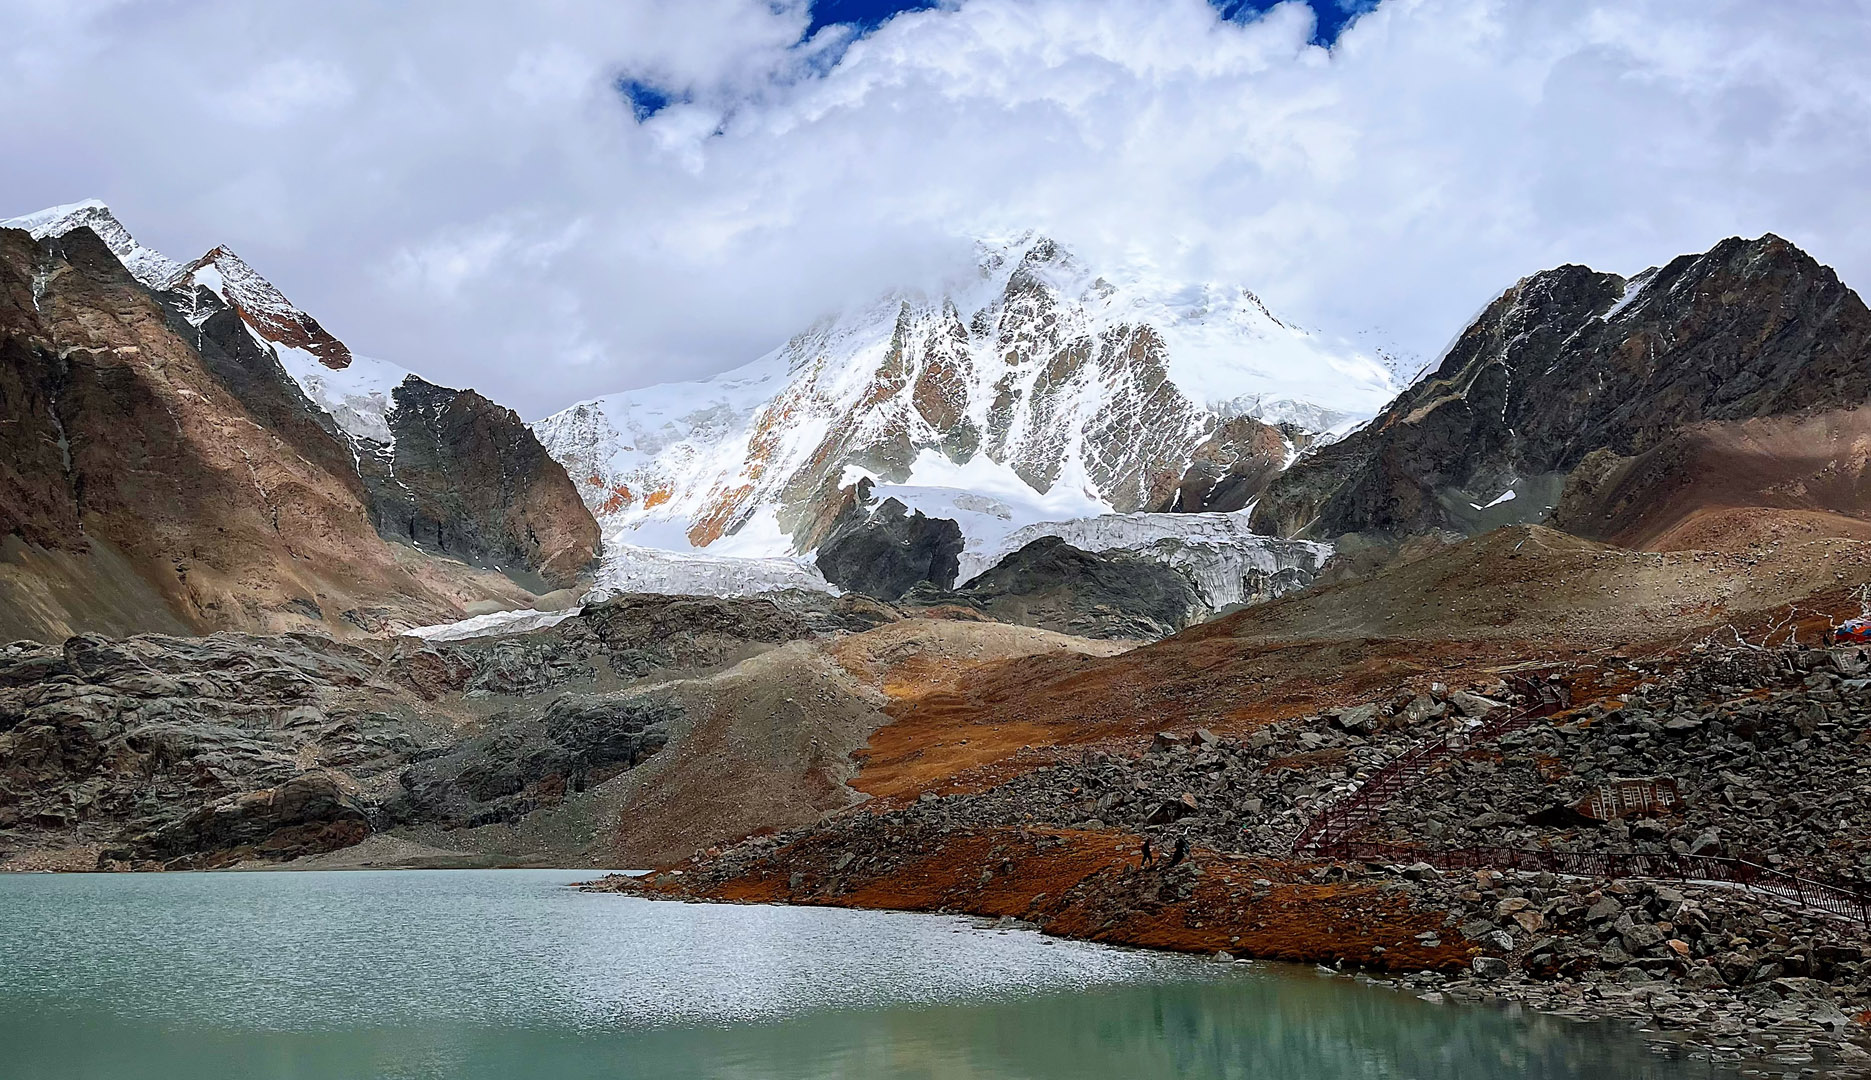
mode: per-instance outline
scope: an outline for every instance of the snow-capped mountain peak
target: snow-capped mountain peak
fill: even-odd
[[[272,344],[305,351],[329,369],[342,370],[353,362],[350,350],[309,315],[294,305],[275,287],[226,246],[219,246],[180,269],[165,286],[171,289],[189,287],[208,289],[237,311],[260,338]]]
[[[201,287],[211,290],[241,315],[244,321],[267,343],[307,351],[328,369],[343,369],[352,361],[350,350],[306,313],[291,303],[279,290],[226,247],[219,246],[185,266],[139,243],[101,200],[90,199],[0,221],[0,228],[23,229],[38,239],[62,236],[80,227],[90,228],[139,282],[152,289],[162,291]]]
[[[991,494],[998,513],[966,515],[979,529],[1011,530],[1038,520],[1153,509],[1239,509],[1183,500],[1192,470],[1226,474],[1250,458],[1281,468],[1297,451],[1288,437],[1243,416],[1265,411],[1270,422],[1318,421],[1315,431],[1374,413],[1395,389],[1381,362],[1279,320],[1251,290],[1214,284],[1177,284],[1148,271],[1099,271],[1047,237],[1029,235],[980,243],[977,272],[934,295],[900,290],[814,325],[754,363],[701,382],[650,387],[580,403],[535,425],[543,443],[567,468],[614,543],[770,556],[810,551],[830,528],[854,475],[870,477],[880,493],[954,517],[958,496]]]
[[[166,288],[181,272],[182,266],[158,252],[141,245],[115,217],[104,202],[93,198],[79,202],[53,207],[0,222],[0,228],[24,229],[36,239],[62,236],[80,227],[88,227],[97,235],[138,281],[151,288]]]

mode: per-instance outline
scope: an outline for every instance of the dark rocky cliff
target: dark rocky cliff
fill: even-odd
[[[1471,533],[1511,523],[1543,520],[1558,502],[1567,475],[1593,450],[1627,456],[1641,453],[1687,425],[1855,406],[1871,397],[1871,312],[1831,271],[1779,236],[1753,240],[1731,239],[1630,280],[1569,265],[1528,277],[1500,297],[1463,333],[1440,365],[1359,432],[1310,454],[1273,482],[1253,516],[1257,530],[1325,538],[1351,532],[1410,533],[1444,529]]]
[[[368,487],[372,519],[383,536],[526,578],[535,576],[551,589],[569,586],[597,559],[601,540],[597,523],[580,499],[563,467],[551,458],[518,415],[470,390],[453,390],[412,377],[393,391],[395,406],[386,417],[395,439],[393,449],[358,454],[359,468]]]
[[[951,592],[925,585],[909,592],[905,603],[929,607],[954,605],[974,609],[995,620],[1091,638],[1149,640],[1165,637],[1187,626],[1206,610],[1195,583],[1183,572],[1160,561],[1125,551],[1093,553],[1074,547],[1057,537],[1043,537],[1017,550],[990,569]]]
[[[958,524],[954,520],[930,518],[893,498],[869,509],[869,480],[859,483],[854,499],[848,501],[831,535],[820,545],[815,562],[825,579],[845,590],[887,601],[899,600],[914,587],[927,583],[943,590],[955,585],[964,540]]]

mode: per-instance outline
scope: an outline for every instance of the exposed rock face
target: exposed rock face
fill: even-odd
[[[328,368],[343,369],[353,361],[351,350],[309,315],[297,308],[275,287],[230,250],[221,245],[185,266],[161,288],[203,287],[219,295],[260,338],[273,344],[310,353]]]
[[[154,625],[284,627],[324,622],[353,607],[398,603],[436,618],[461,609],[400,567],[370,527],[356,473],[335,466],[349,459],[343,445],[321,427],[275,363],[229,338],[227,323],[206,319],[197,344],[177,332],[175,314],[133,278],[92,232],[82,229],[36,243],[23,231],[0,231],[0,332],[4,333],[5,461],[2,529],[20,540],[23,565],[33,553],[62,552],[65,579],[48,582],[29,572],[9,576],[6,601],[16,633],[51,633],[88,626],[113,591],[157,597]]]
[[[1686,426],[1703,421],[1739,421],[1863,403],[1871,394],[1871,312],[1832,272],[1781,238],[1770,235],[1751,241],[1730,238],[1703,255],[1682,257],[1630,280],[1570,265],[1528,277],[1498,299],[1457,341],[1442,364],[1360,431],[1304,457],[1274,482],[1253,515],[1256,528],[1285,535],[1332,536],[1355,531],[1402,533],[1447,529],[1470,533],[1510,523],[1540,521],[1557,505],[1565,478],[1593,450],[1629,457],[1647,451]]]
[[[283,860],[341,849],[363,840],[373,830],[365,805],[331,776],[320,773],[303,773],[274,788],[243,793],[197,809],[150,832],[132,836],[125,847],[105,854],[105,860],[158,861],[177,868],[225,865],[246,859]]]
[[[205,638],[138,637],[119,642],[93,636],[73,637],[60,648],[19,643],[0,649],[0,837],[17,839],[49,833],[114,849],[117,858],[210,865],[251,852],[286,858],[355,842],[368,833],[358,794],[421,747],[446,745],[448,725],[380,712],[362,691],[373,678],[380,658],[365,650],[311,637],[263,638],[224,634]]]
[[[669,725],[680,716],[680,705],[668,699],[567,696],[552,702],[536,722],[511,726],[471,740],[442,756],[416,763],[400,775],[402,790],[390,797],[385,814],[395,821],[466,827],[519,820],[543,805],[550,805],[636,766],[667,744]]]
[[[152,289],[144,279],[163,269],[101,206],[85,205],[25,230],[0,229],[0,560],[0,633],[58,639],[79,630],[288,629],[315,625],[350,634],[451,621],[477,600],[525,607],[532,594],[512,580],[382,543],[373,522],[393,521],[436,552],[522,579],[535,591],[564,586],[596,558],[598,531],[563,472],[512,414],[470,393],[413,388],[410,407],[398,410],[410,461],[401,484],[368,486],[359,469],[385,463],[308,396],[284,359],[303,357],[326,374],[350,356],[327,334],[229,253],[218,251],[193,267],[170,267],[174,290]],[[419,511],[400,518],[381,512],[391,485]]]
[[[596,560],[601,541],[597,526],[559,464],[550,458],[518,415],[470,390],[456,391],[412,377],[393,390],[394,406],[385,416],[394,440],[390,447],[357,456],[369,492],[372,519],[383,536],[447,554],[472,564],[519,574],[536,574],[553,589],[571,586]]]
[[[1168,504],[1157,509],[1180,512],[1230,512],[1244,509],[1261,494],[1286,465],[1295,447],[1303,447],[1309,440],[1308,434],[1295,426],[1284,431],[1247,416],[1236,416],[1223,421],[1212,435],[1190,453],[1190,463]]]
[[[832,585],[886,601],[898,600],[915,587],[926,582],[944,590],[955,583],[963,541],[960,528],[953,520],[927,518],[919,511],[912,513],[898,500],[886,499],[872,511],[854,509],[819,548],[816,560],[819,571]]]
[[[1194,582],[1184,573],[1164,563],[1121,550],[1095,554],[1075,548],[1057,537],[1043,537],[1019,549],[993,568],[952,593],[926,588],[910,593],[909,602],[925,604],[959,603],[976,608],[995,619],[1084,637],[1127,639],[1155,639],[1174,633],[1208,611]]]

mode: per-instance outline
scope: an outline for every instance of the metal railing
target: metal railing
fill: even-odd
[[[1435,765],[1481,743],[1492,742],[1531,725],[1537,719],[1557,711],[1557,703],[1546,702],[1515,711],[1497,710],[1495,719],[1487,719],[1477,728],[1446,733],[1426,739],[1372,773],[1359,787],[1324,808],[1304,826],[1293,843],[1294,854],[1322,854],[1360,829],[1375,822],[1393,796],[1425,778]]]

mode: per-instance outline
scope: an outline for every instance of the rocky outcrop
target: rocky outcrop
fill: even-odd
[[[199,808],[149,832],[133,835],[124,847],[107,850],[100,855],[100,863],[160,862],[169,868],[190,869],[229,865],[246,860],[282,861],[337,850],[360,842],[373,831],[366,806],[329,774],[310,772],[296,776],[277,787],[242,793]]]
[[[633,767],[665,747],[671,724],[680,717],[680,704],[662,697],[566,696],[553,701],[537,719],[504,725],[497,731],[467,741],[441,756],[421,761],[400,773],[400,790],[387,799],[384,812],[389,821],[456,828],[517,821],[543,806],[551,806]]]
[[[963,542],[960,527],[952,520],[927,518],[919,511],[912,513],[897,499],[887,499],[870,511],[856,505],[820,546],[815,563],[825,579],[840,588],[887,601],[896,601],[917,586],[926,583],[945,589],[955,583]]]
[[[278,346],[307,352],[331,369],[344,369],[354,360],[349,348],[318,323],[316,319],[296,307],[274,286],[225,246],[218,246],[182,268],[171,279],[156,287],[171,289],[205,288],[219,296],[260,339]]]
[[[368,491],[372,521],[385,537],[543,583],[542,591],[571,586],[596,563],[601,541],[597,524],[581,502],[562,466],[550,458],[518,415],[470,390],[450,390],[411,376],[393,390],[394,407],[384,416],[394,441],[387,447],[368,447],[356,459]]]
[[[1871,398],[1871,312],[1831,271],[1780,237],[1768,235],[1755,240],[1728,239],[1703,255],[1684,256],[1630,280],[1572,265],[1534,275],[1503,294],[1459,338],[1441,364],[1360,431],[1308,454],[1273,483],[1253,514],[1257,530],[1324,538],[1350,532],[1411,533],[1445,529],[1469,534],[1506,524],[1543,521],[1558,502],[1567,476],[1594,450],[1627,457],[1644,453],[1693,423],[1742,421],[1858,405]]]
[[[1291,424],[1284,431],[1249,416],[1234,416],[1222,422],[1211,435],[1189,454],[1190,462],[1168,503],[1153,509],[1175,512],[1229,512],[1242,510],[1259,497],[1286,466],[1295,447],[1305,446],[1311,434]]]
[[[907,603],[928,606],[961,604],[997,620],[1091,638],[1153,640],[1176,632],[1207,612],[1195,583],[1185,574],[1165,563],[1120,550],[1096,555],[1073,547],[1057,537],[1045,537],[1031,542],[959,589],[945,592],[925,585],[906,596]]]
[[[227,853],[303,854],[356,841],[369,831],[358,794],[422,748],[447,745],[447,725],[383,711],[367,692],[381,660],[366,650],[312,637],[221,635],[204,638],[142,637],[119,641],[92,636],[74,637],[59,648],[20,642],[0,650],[0,848],[46,835],[110,850],[112,859],[210,865]]]

